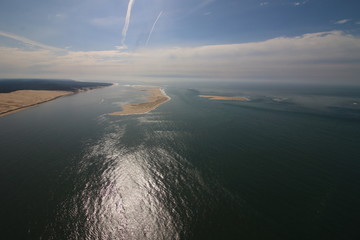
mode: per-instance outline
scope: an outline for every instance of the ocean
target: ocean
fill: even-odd
[[[120,104],[143,102],[145,93],[121,83],[114,86],[71,95],[0,118],[0,193],[1,239],[360,239],[359,223],[360,209],[360,87],[235,83],[172,83],[160,85],[172,99],[146,115],[109,116],[105,114],[120,110]],[[249,101],[217,101],[199,97],[199,95],[238,96],[247,97]]]

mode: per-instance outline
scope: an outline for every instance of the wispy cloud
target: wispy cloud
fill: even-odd
[[[153,32],[157,23],[161,16],[163,12],[162,10],[157,17],[155,21],[152,26],[151,30],[149,34],[146,42],[146,46],[147,46]]]
[[[31,40],[27,38],[10,33],[5,32],[1,31],[0,32],[0,36],[1,36],[13,39],[19,41],[28,45],[34,46],[49,50],[56,51],[63,51],[63,49],[58,48],[54,47],[38,42]]]
[[[350,19],[341,19],[343,20],[336,21],[335,24],[343,24],[347,23],[351,21]]]
[[[57,13],[55,16],[56,18],[63,19],[67,18],[67,14],[63,13]]]
[[[124,26],[122,32],[122,42],[121,40],[122,45],[125,45],[125,42],[127,34],[128,29],[130,22],[131,17],[132,7],[135,1],[136,0],[129,0],[126,16]]]
[[[305,1],[293,2],[292,1],[290,2],[280,3],[280,4],[288,6],[291,5],[296,7],[299,6],[303,5],[309,2],[306,0]],[[270,5],[270,2],[266,1],[264,2],[260,2],[260,4],[259,4],[261,7],[265,6]],[[277,3],[271,3],[272,5]]]
[[[69,16],[65,13],[58,13],[54,14],[50,14],[48,15],[48,19],[51,20],[59,22],[66,20],[68,17]]]
[[[309,1],[302,1],[300,2],[293,2],[292,5],[296,6],[300,6],[305,4]]]
[[[118,26],[122,20],[122,18],[113,16],[107,16],[109,17],[99,18],[95,18],[91,20],[91,24],[95,25],[96,26],[103,27],[116,26],[116,25]]]
[[[208,5],[216,1],[214,0],[204,0],[197,6],[195,7],[199,9],[203,8]]]
[[[205,8],[207,6],[211,4],[217,0],[203,0],[189,11],[188,14],[192,14],[200,10]]]

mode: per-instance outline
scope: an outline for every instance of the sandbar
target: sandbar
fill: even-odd
[[[13,113],[17,111],[25,109],[42,103],[47,102],[66,95],[75,93],[71,91],[63,91],[41,90],[19,90],[8,93],[0,93],[0,116],[2,116]]]
[[[244,101],[248,101],[249,99],[245,97],[236,97],[220,96],[204,95],[199,95],[200,97],[207,98],[211,100],[231,100]]]
[[[171,99],[170,97],[166,95],[164,91],[159,87],[135,87],[141,91],[147,91],[145,92],[151,95],[146,98],[147,102],[136,104],[127,104],[120,106],[122,107],[122,111],[110,113],[107,115],[125,115],[142,114],[147,113],[155,109],[162,104],[163,104]]]

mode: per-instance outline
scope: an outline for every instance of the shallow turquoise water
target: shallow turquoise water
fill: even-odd
[[[143,94],[121,85],[69,96],[0,118],[0,170],[2,235],[10,238],[57,239],[326,239],[359,239],[358,224],[360,196],[360,117],[358,89],[281,87],[271,88],[251,85],[221,84],[173,84],[164,87],[172,100],[148,114],[127,116],[108,116],[104,114],[118,110],[120,104],[142,102]],[[198,97],[202,94],[250,97],[250,102],[214,101]]]

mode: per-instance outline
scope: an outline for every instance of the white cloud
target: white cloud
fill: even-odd
[[[336,21],[335,24],[343,24],[347,23],[351,21],[350,19],[341,19],[343,20]]]
[[[330,82],[350,82],[360,84],[358,76],[360,75],[360,38],[337,31],[307,34],[296,37],[281,37],[259,42],[254,42],[238,44],[216,45],[208,45],[195,47],[144,49],[133,52],[122,52],[117,50],[101,51],[69,51],[60,56],[51,49],[27,50],[5,47],[0,47],[0,77],[19,77],[19,75],[29,77],[44,77],[71,78],[85,80],[95,80],[102,79],[115,81],[124,78],[147,76],[170,76],[179,75],[196,76],[208,79],[263,79],[288,81],[307,80]]]
[[[103,27],[116,26],[120,25],[123,20],[122,18],[113,16],[107,16],[109,17],[100,18],[96,18],[91,20],[91,24],[94,24],[92,25]]]
[[[63,19],[67,18],[67,14],[63,13],[57,13],[55,16],[56,18]]]
[[[260,6],[265,6],[269,4],[269,2],[262,2],[261,1]]]
[[[295,2],[291,3],[295,6],[298,6],[306,4],[308,1],[303,1],[301,2]]]

